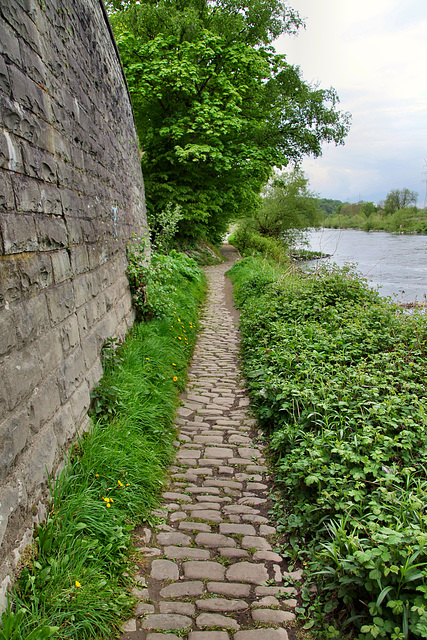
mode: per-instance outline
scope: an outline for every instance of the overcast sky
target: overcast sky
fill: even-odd
[[[419,193],[418,205],[424,206],[426,194],[427,154],[427,0],[303,0],[290,0],[289,4],[299,12],[306,24],[297,37],[282,37],[276,43],[276,51],[286,54],[288,62],[300,66],[305,80],[310,83],[320,82],[322,88],[335,87],[340,98],[340,109],[352,113],[352,126],[344,146],[324,145],[322,158],[305,160],[302,167],[310,180],[310,187],[321,196],[353,202],[360,200],[379,202],[394,188],[408,188]]]

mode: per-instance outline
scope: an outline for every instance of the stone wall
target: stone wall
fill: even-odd
[[[142,176],[131,106],[119,59],[101,0],[0,0],[0,521],[0,601],[23,548],[31,539],[32,524],[43,517],[47,472],[54,472],[62,451],[79,428],[85,428],[91,389],[101,377],[100,349],[108,336],[123,336],[133,320],[126,270],[126,245],[133,236],[147,236]]]

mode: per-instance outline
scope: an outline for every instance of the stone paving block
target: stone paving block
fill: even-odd
[[[229,612],[245,610],[248,608],[248,603],[243,600],[239,599],[215,598],[209,598],[207,599],[196,600],[196,606],[199,610],[203,611],[216,612]]]
[[[260,585],[268,580],[269,578],[268,572],[266,568],[263,564],[256,564],[244,561],[232,565],[227,571],[226,576],[227,580],[232,581],[240,581],[258,585]]]
[[[256,534],[255,528],[251,525],[247,524],[233,524],[222,522],[219,528],[221,534],[235,534],[247,536],[251,536]]]
[[[249,557],[249,553],[243,549],[229,548],[225,547],[227,548],[222,548],[218,549],[219,554],[223,557],[226,558],[241,558],[245,557],[245,558]]]
[[[192,513],[193,517],[197,517],[199,519],[209,522],[217,523],[221,523],[223,519],[221,515],[218,511],[210,510],[201,510],[199,511],[193,511]]]
[[[265,551],[262,550],[255,552],[253,556],[253,560],[258,561],[274,562],[279,563],[283,561],[283,558],[278,554],[272,551]]]
[[[173,613],[190,616],[194,616],[195,614],[196,608],[194,604],[185,602],[164,601],[160,603],[160,613]]]
[[[169,532],[159,533],[157,536],[157,540],[160,545],[177,545],[188,546],[191,539],[191,537],[185,534],[178,532],[173,531]]]
[[[178,614],[150,614],[141,622],[141,627],[144,629],[178,630],[186,628],[192,624],[192,620],[190,617]]]
[[[210,561],[198,562],[200,561],[189,561],[183,563],[184,574],[185,578],[192,579],[224,580],[225,567],[219,563]]]
[[[173,561],[160,559],[158,560],[153,560],[151,567],[151,578],[158,580],[178,580],[179,576],[179,568]]]
[[[247,584],[227,582],[220,582],[212,581],[207,583],[207,591],[210,593],[214,593],[220,595],[228,596],[236,598],[245,598],[249,596],[250,590],[250,585]]]
[[[258,629],[239,631],[233,636],[233,640],[288,640],[288,635],[285,629],[271,629],[263,628],[262,631]],[[262,635],[260,636],[260,631]]]
[[[190,521],[185,521],[187,522],[180,522],[179,527],[182,530],[193,531],[210,532],[211,530],[211,526],[205,523],[194,522]]]
[[[210,552],[206,549],[199,549],[191,547],[166,546],[164,549],[164,554],[169,558],[180,559],[205,560],[210,560]],[[208,533],[203,535],[209,535]]]
[[[180,582],[169,585],[160,590],[160,597],[167,598],[187,597],[200,596],[204,591],[204,587],[203,582],[199,581],[190,581],[186,582]]]
[[[265,538],[258,536],[244,536],[241,543],[242,547],[246,549],[254,548],[254,549],[266,551],[271,551],[272,548],[269,542]]]
[[[209,533],[200,533],[196,536],[195,541],[196,545],[210,548],[231,547],[235,547],[236,543],[234,539],[221,534]]]
[[[228,627],[234,630],[240,630],[240,625],[232,618],[227,617],[217,613],[203,613],[196,618],[196,625],[200,628],[213,627],[228,628]]]
[[[295,620],[296,618],[295,614],[287,611],[276,610],[270,609],[254,609],[251,614],[254,621],[263,623],[278,624]]]

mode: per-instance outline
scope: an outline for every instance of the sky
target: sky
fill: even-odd
[[[362,200],[377,203],[384,200],[389,190],[406,188],[419,193],[418,206],[427,206],[427,150],[427,0],[289,0],[290,6],[297,10],[306,23],[305,30],[301,29],[297,37],[283,36],[275,42],[276,51],[285,54],[289,63],[300,66],[304,80],[311,84],[319,83],[321,88],[335,87],[340,99],[339,109],[352,113],[352,126],[343,146],[324,144],[322,156],[318,159],[306,158],[301,166],[310,181],[310,188],[322,197],[351,202]]]

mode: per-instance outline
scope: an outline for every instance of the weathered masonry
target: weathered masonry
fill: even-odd
[[[147,235],[142,176],[131,106],[119,59],[101,0],[0,0],[0,581],[0,604],[21,551],[31,539],[32,524],[43,517],[42,499],[48,473],[54,471],[64,446],[86,422],[90,391],[101,376],[100,350],[107,337],[124,335],[133,320],[126,270],[126,247],[134,234],[139,238]]]

